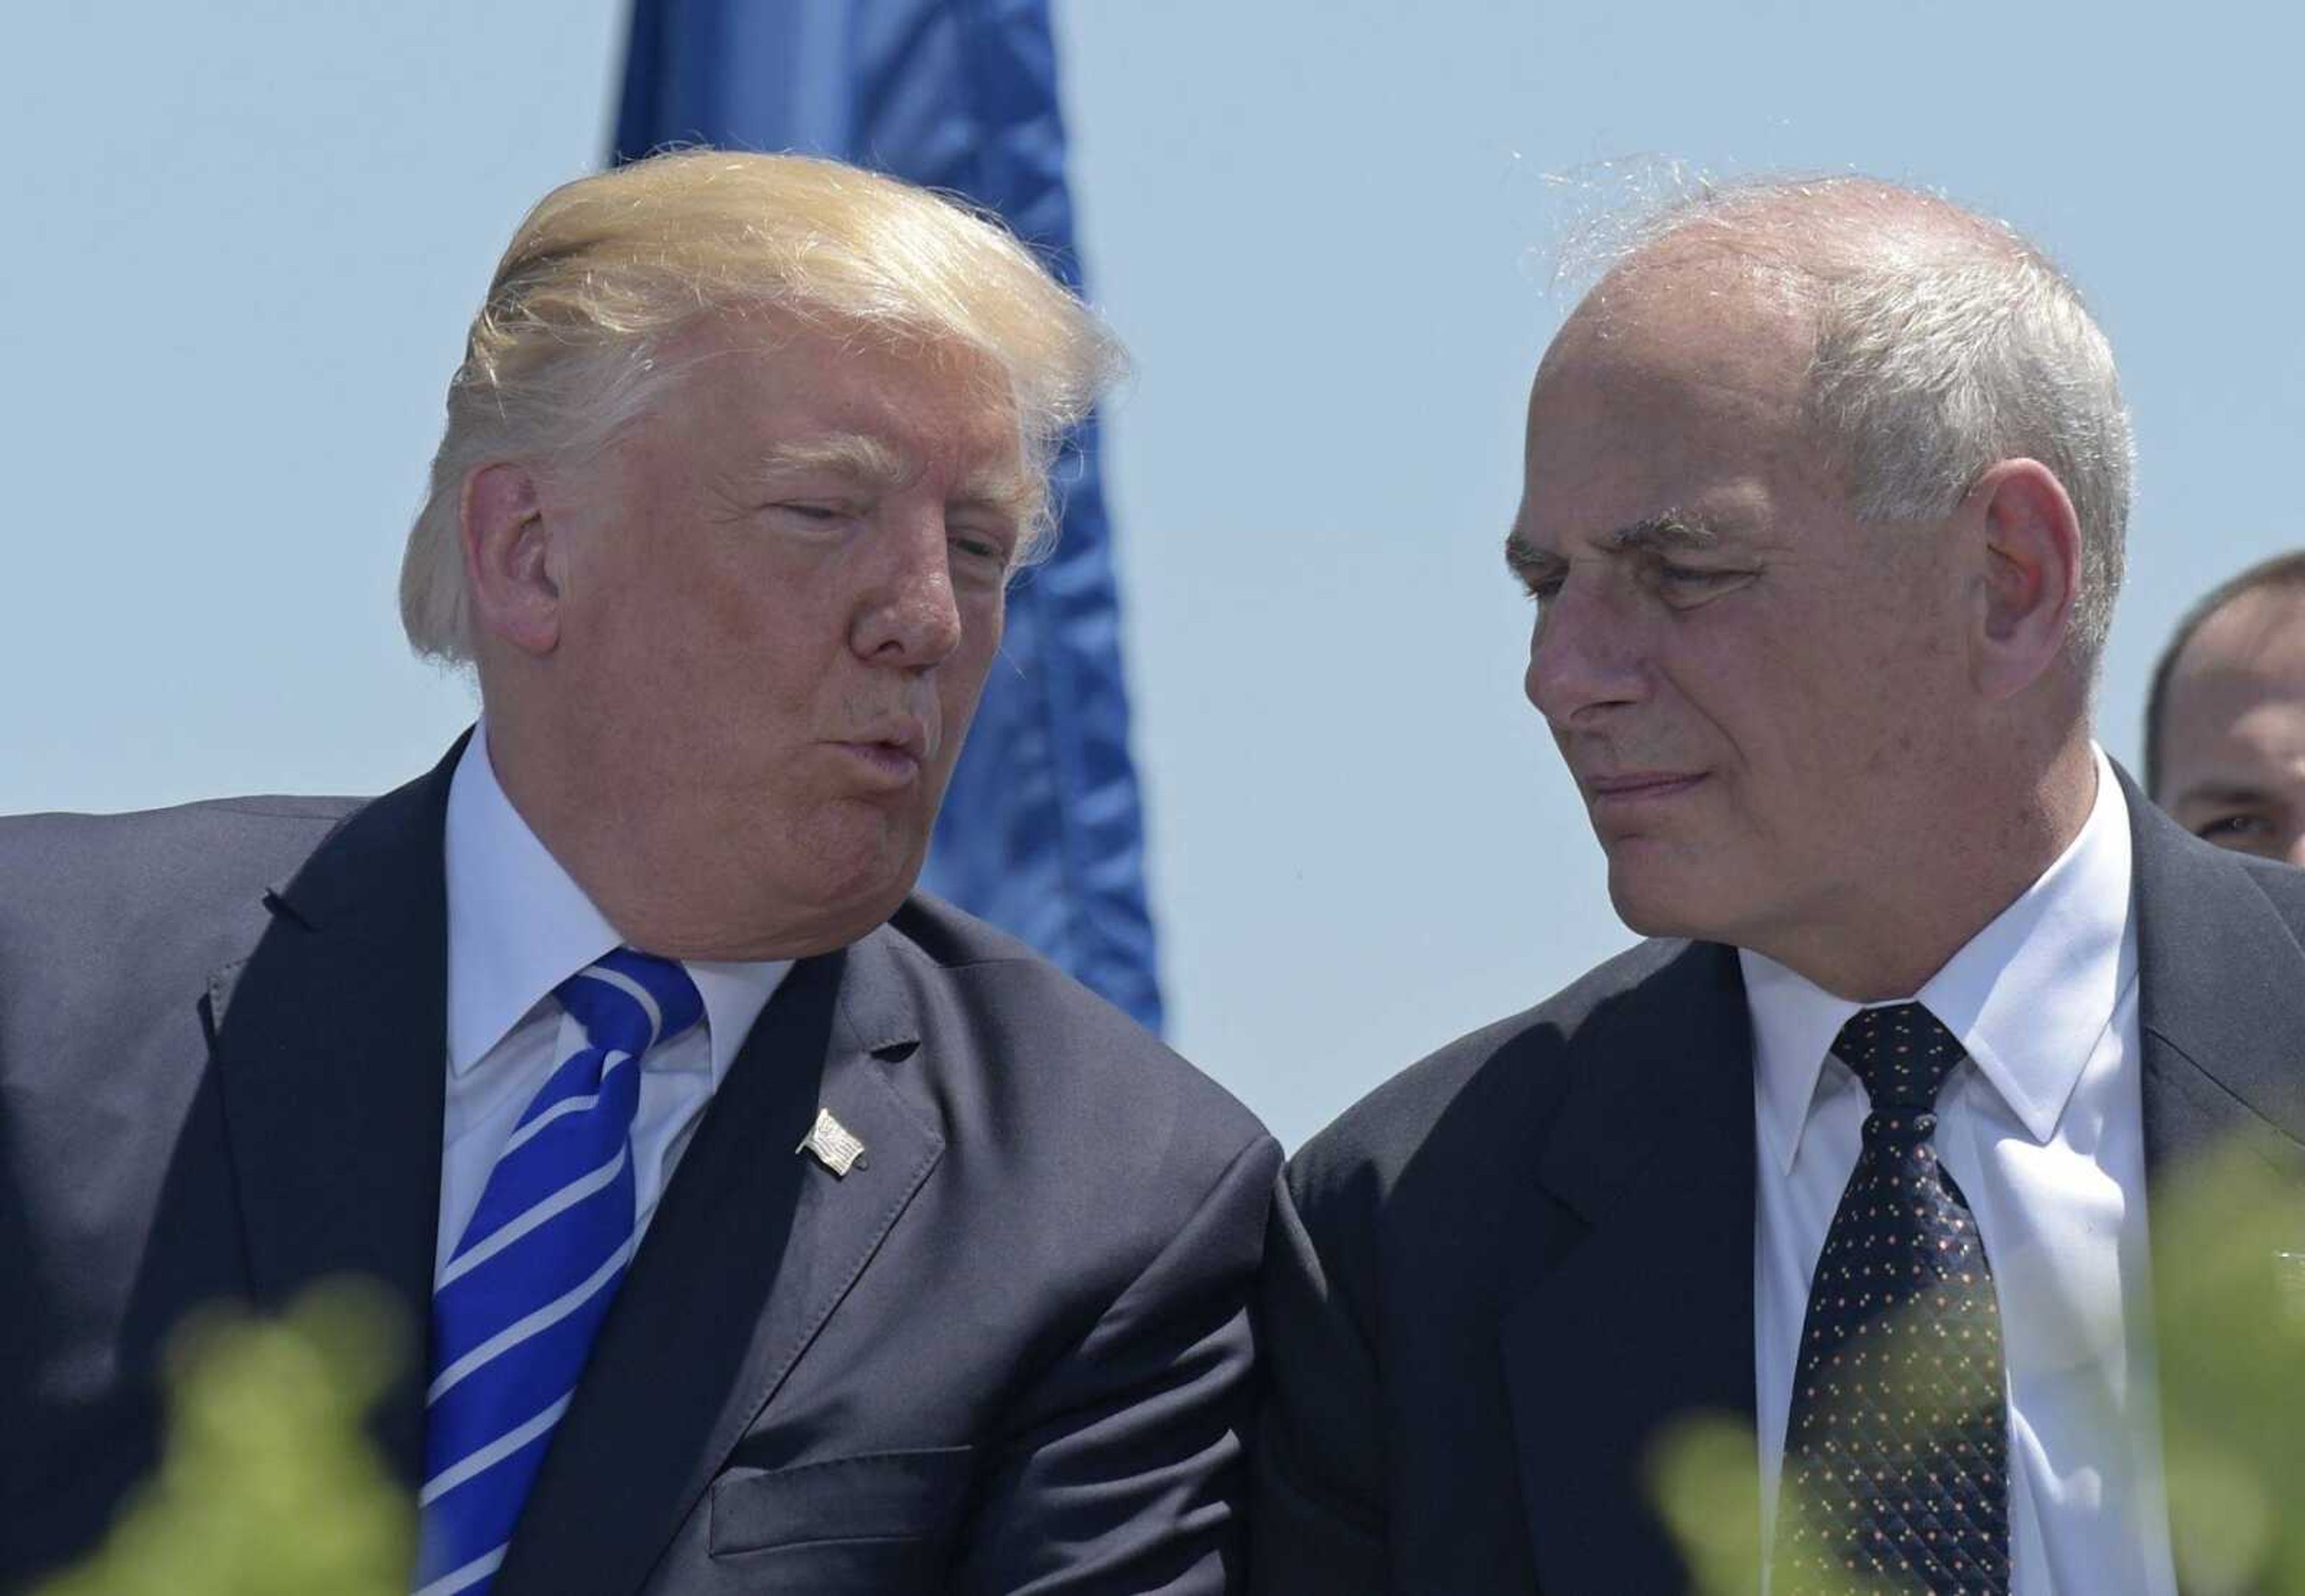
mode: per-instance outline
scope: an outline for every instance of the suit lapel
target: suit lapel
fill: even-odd
[[[940,1158],[945,1140],[892,1086],[881,1062],[919,1045],[920,1027],[885,928],[847,950],[802,962],[788,976],[741,1048],[657,1210],[533,1488],[497,1585],[501,1596],[555,1596],[566,1591],[636,1591],[727,1458],[878,1251]],[[842,1179],[797,1150],[822,1106],[866,1144],[864,1160]]]
[[[435,1249],[444,1087],[446,899],[442,842],[448,782],[463,740],[430,775],[358,810],[322,843],[287,887],[267,898],[274,917],[249,960],[214,974],[208,993],[217,1069],[255,1301],[275,1310],[315,1280],[349,1275],[379,1283],[400,1310],[409,1347],[404,1377],[387,1396],[375,1422],[379,1441],[412,1491],[421,1472],[422,1367]]]
[[[1569,1208],[1591,1230],[1507,1312],[1501,1337],[1540,1588],[1557,1591],[1677,1589],[1684,1577],[1646,1501],[1643,1473],[1647,1447],[1674,1418],[1710,1411],[1752,1420],[1755,1409],[1753,1276],[1756,1167],[1750,1031],[1736,958],[1727,948],[1697,944],[1648,981],[1597,1008],[1575,1040],[1583,1077],[1559,1115],[1539,1164],[1542,1197]]]
[[[2155,1179],[2211,1150],[2238,1141],[2292,1176],[2305,1180],[2305,957],[2290,926],[2240,861],[2195,840],[2156,810],[2123,777],[2135,844],[2143,1116],[2149,1172]]]

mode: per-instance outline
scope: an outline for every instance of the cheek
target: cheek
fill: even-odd
[[[940,697],[948,715],[957,710],[965,715],[972,709],[999,653],[1005,630],[1005,595],[996,594],[964,609],[961,641],[955,652],[938,667]]]
[[[1698,661],[1686,675],[1688,703],[1722,748],[1730,777],[1727,794],[1756,825],[1803,836],[1835,823],[1853,802],[1857,773],[1881,760],[1883,740],[1897,730],[1879,716],[1879,683],[1807,647],[1772,649],[1757,656]]]
[[[668,690],[693,699],[709,699],[740,724],[804,711],[839,683],[847,649],[841,617],[805,584],[785,580],[746,582],[732,577],[700,585],[660,641]]]
[[[778,573],[763,574],[746,572],[739,562],[698,561],[691,569],[678,596],[679,607],[687,618],[686,632],[723,644],[760,633],[765,598],[773,596],[778,582],[789,583],[790,579]]]

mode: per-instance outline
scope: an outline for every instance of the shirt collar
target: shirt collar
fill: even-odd
[[[494,775],[483,725],[476,729],[452,777],[444,832],[447,910],[447,1053],[451,1074],[462,1078],[566,978],[621,944],[619,934],[521,818]],[[790,961],[744,962],[683,961],[702,999],[710,1044],[709,1066],[717,1087],[758,1015],[792,966]]]
[[[2102,749],[2095,751],[2097,796],[2080,833],[2041,877],[1952,956],[1914,997],[1946,1026],[2036,1142],[2047,1142],[2126,986],[2135,979],[2134,936],[2131,922],[2131,840],[2127,805]],[[1826,1056],[1841,1025],[1864,1005],[1833,996],[1766,955],[1739,950],[1754,1032],[1757,1111],[1765,1149],[1788,1175],[1795,1165]]]

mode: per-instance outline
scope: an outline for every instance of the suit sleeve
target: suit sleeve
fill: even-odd
[[[1389,1574],[1376,1362],[1357,1320],[1283,1182],[1273,1201],[1260,1294],[1267,1392],[1254,1456],[1249,1590],[1256,1596],[1357,1596],[1386,1591]]]
[[[1255,1349],[1250,1307],[1280,1150],[1263,1136],[1238,1154],[1174,1235],[1032,1392],[974,1515],[974,1532],[949,1589],[973,1596],[1154,1592],[1208,1596],[1239,1588],[1246,1438],[1255,1413]]]

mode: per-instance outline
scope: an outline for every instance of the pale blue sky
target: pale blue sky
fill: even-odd
[[[2305,333],[2291,298],[2305,238],[2293,193],[2305,13],[2285,6],[1809,3],[1398,4],[1397,0],[1059,0],[1084,248],[1095,295],[1135,349],[1139,372],[1110,418],[1110,464],[1175,1040],[1296,1142],[1374,1082],[1449,1037],[1539,998],[1629,938],[1608,911],[1596,848],[1519,684],[1527,617],[1497,557],[1517,492],[1519,408],[1534,359],[1566,307],[1547,291],[1549,251],[1564,220],[1603,200],[1610,162],[1670,159],[1718,173],[1848,166],[1942,187],[2034,233],[2082,282],[2121,354],[2143,454],[2130,573],[2105,675],[2103,740],[2127,760],[2150,657],[2178,610],[2215,579],[2299,538],[2284,485],[2305,420]],[[0,809],[138,807],[236,791],[376,792],[424,768],[470,714],[465,690],[410,661],[397,635],[391,584],[464,325],[512,224],[538,192],[597,163],[621,43],[622,0],[114,2],[15,15],[0,75],[7,387],[0,410],[10,538],[0,658],[12,673]]]

